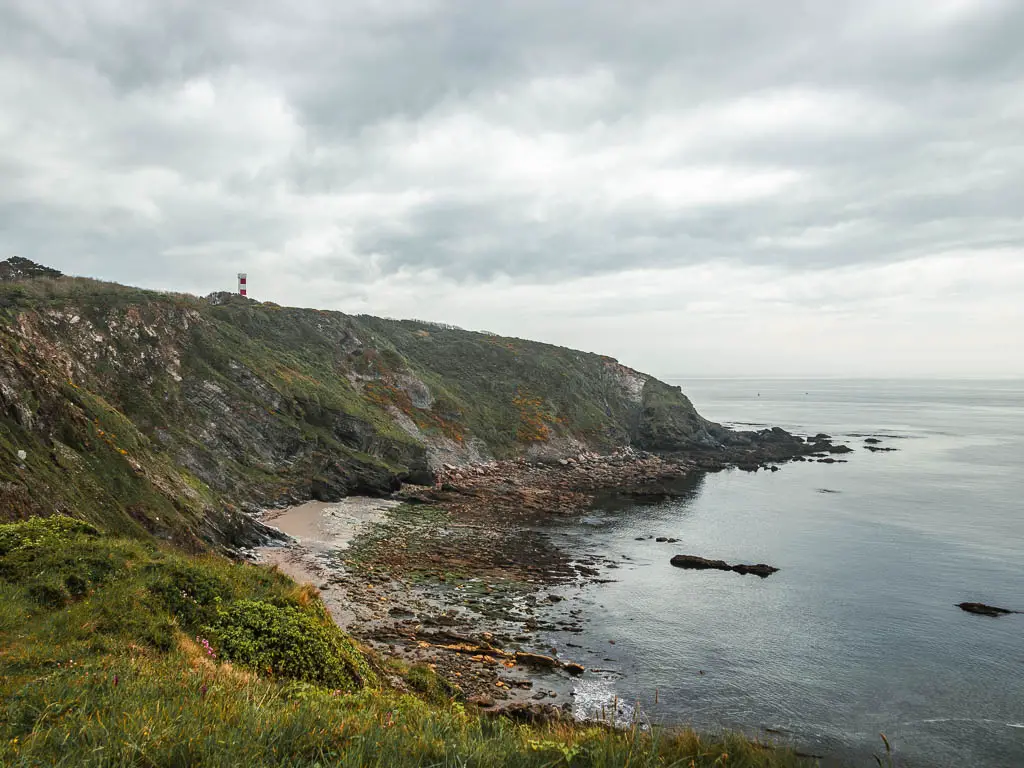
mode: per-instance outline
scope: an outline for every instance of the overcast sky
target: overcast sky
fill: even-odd
[[[76,274],[199,294],[234,288],[236,271],[248,271],[252,297],[288,304],[435,320],[602,352],[659,375],[1024,375],[1024,3],[1019,0],[643,1],[445,0],[174,0],[0,0],[0,258],[17,254]]]

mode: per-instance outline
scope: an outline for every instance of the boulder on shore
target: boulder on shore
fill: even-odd
[[[692,555],[676,555],[671,559],[670,564],[676,567],[687,569],[695,569],[699,570],[712,569],[727,571],[731,571],[742,574],[750,574],[765,578],[779,569],[762,563],[756,564],[741,564],[731,565],[721,560],[714,560]]]
[[[962,610],[969,613],[994,617],[1021,612],[997,607],[981,603],[969,602],[963,602],[956,605]]]

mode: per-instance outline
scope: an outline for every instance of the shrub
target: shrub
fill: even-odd
[[[149,587],[150,591],[159,598],[171,614],[177,617],[183,627],[191,628],[214,622],[217,617],[217,610],[222,600],[227,601],[232,595],[232,585],[210,568],[198,563],[171,561],[150,564],[149,568],[154,578]]]
[[[416,664],[411,667],[405,675],[405,679],[410,688],[420,694],[430,703],[440,705],[462,698],[462,692],[445,679],[437,674],[435,670],[425,664]]]
[[[65,544],[78,535],[99,536],[99,531],[93,526],[80,520],[60,515],[42,518],[35,517],[25,521],[0,525],[0,556],[5,556],[16,550],[40,547],[52,548]]]
[[[36,604],[45,608],[59,608],[71,601],[86,596],[91,589],[107,580],[125,562],[122,553],[105,547],[96,529],[89,524],[70,518],[58,516],[47,518],[35,518],[22,522],[0,525],[0,579],[26,588],[28,594]]]
[[[219,612],[216,623],[208,629],[224,658],[259,671],[345,691],[353,691],[376,683],[375,675],[351,639],[328,620],[295,607],[274,605],[263,601],[241,599]]]
[[[29,585],[27,592],[32,601],[43,608],[58,608],[63,606],[69,601],[70,597],[64,586],[55,579],[51,578],[44,581],[40,581]]]

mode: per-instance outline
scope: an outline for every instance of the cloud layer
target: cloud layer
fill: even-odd
[[[1024,375],[1024,137],[1024,4],[1010,0],[943,0],[721,3],[515,0],[483,3],[436,0],[163,3],[0,0],[0,255],[23,255],[75,273],[200,293],[233,286],[235,271],[248,270],[254,295],[285,303],[437,319],[601,351],[662,374]]]

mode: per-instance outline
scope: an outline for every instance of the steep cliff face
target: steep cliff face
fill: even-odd
[[[605,357],[537,343],[427,324],[265,304],[224,293],[201,298],[152,292],[56,274],[24,260],[0,264],[0,517],[65,511],[121,532],[148,532],[198,547],[204,541],[244,543],[252,531],[241,509],[311,498],[334,499],[353,492],[385,493],[406,480],[426,482],[437,465],[519,455],[556,456],[585,449],[604,451],[627,445],[666,452],[717,448],[731,434],[701,418],[680,391]]]

